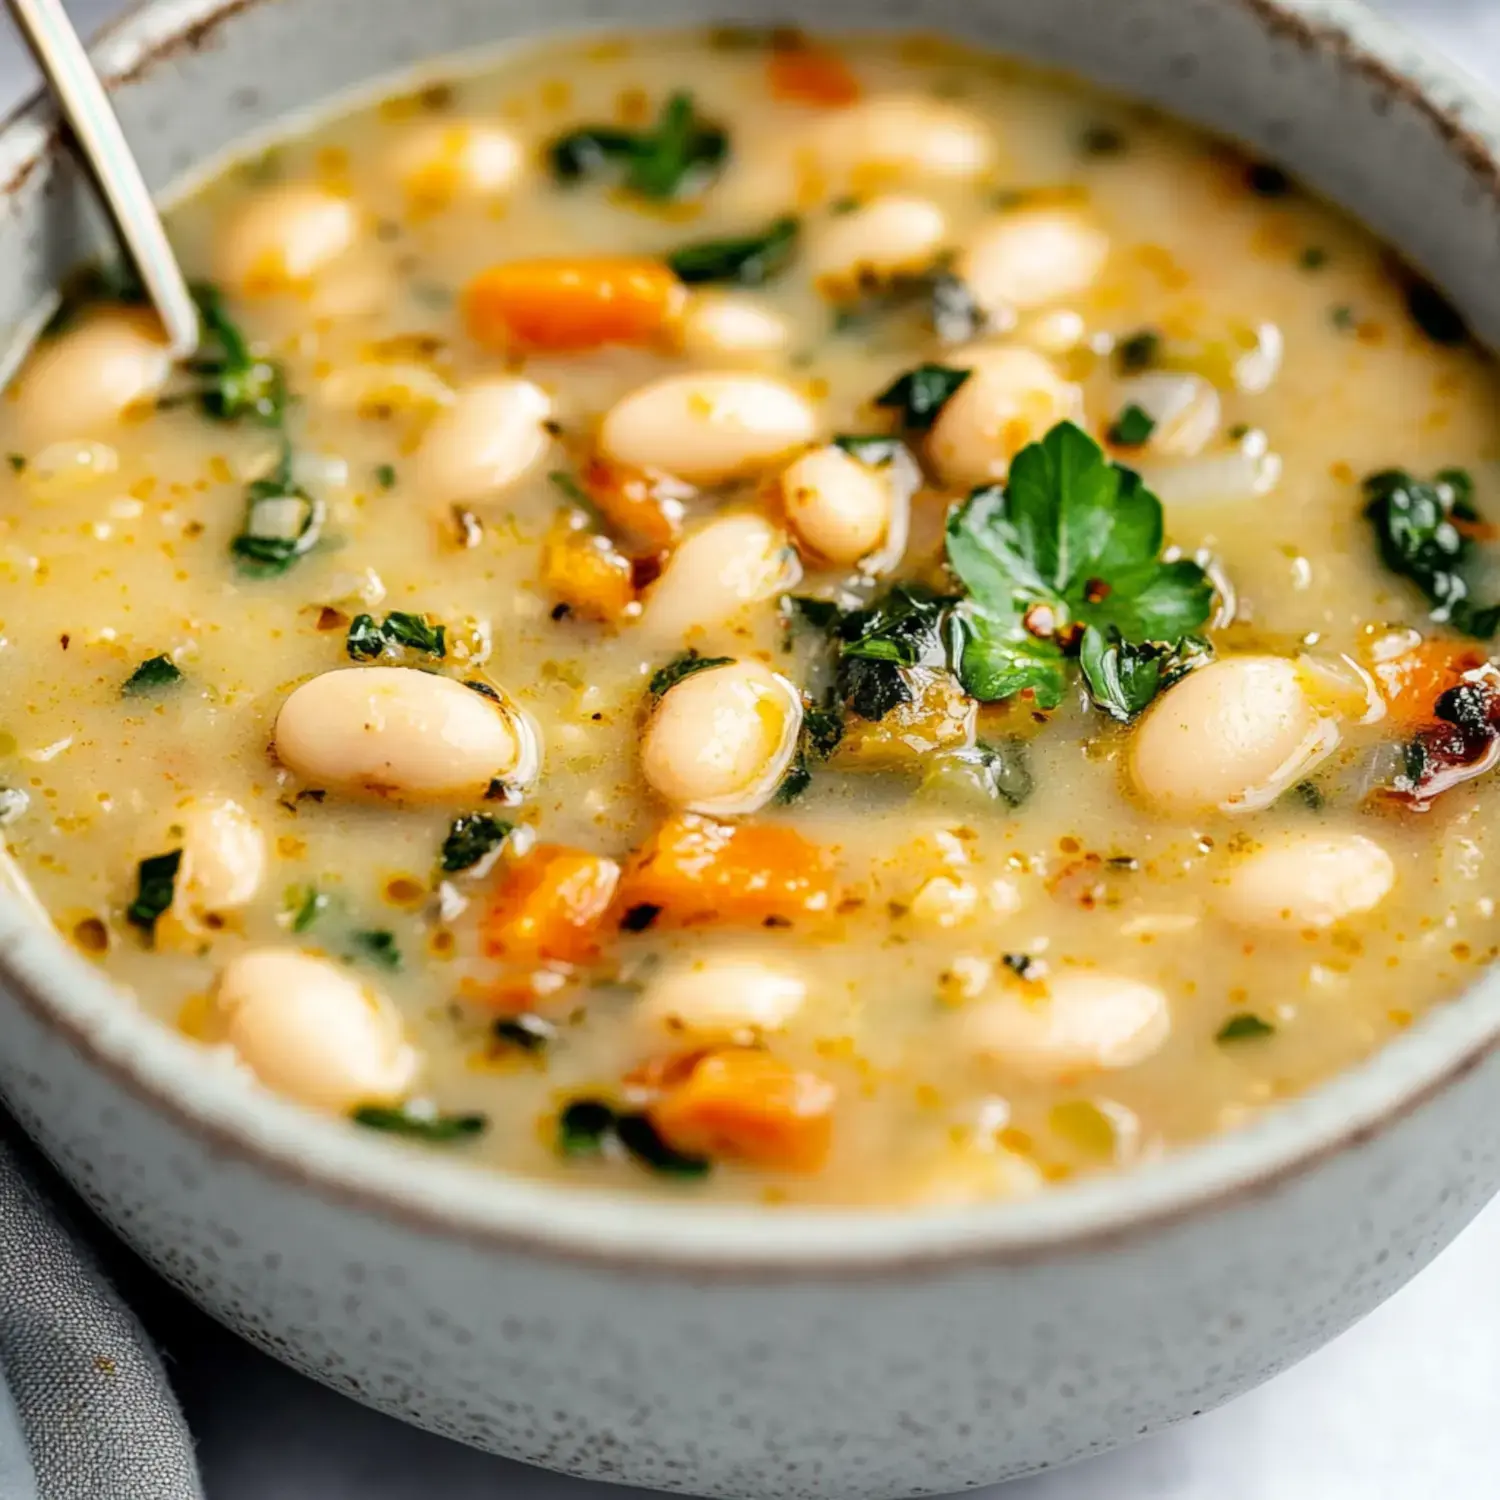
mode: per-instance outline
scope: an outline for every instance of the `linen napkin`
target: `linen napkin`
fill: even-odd
[[[191,1438],[160,1362],[139,1324],[106,1280],[87,1242],[88,1231],[69,1221],[48,1184],[50,1174],[13,1124],[0,1114],[0,1500],[203,1500]]]

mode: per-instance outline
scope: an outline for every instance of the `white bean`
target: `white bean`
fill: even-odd
[[[498,703],[455,680],[406,667],[338,668],[299,685],[282,705],[274,730],[274,751],[282,763],[312,785],[363,796],[423,799],[462,799],[482,795],[493,779],[520,786],[534,779],[540,761],[536,732],[528,719],[510,704]]]
[[[828,218],[809,232],[803,256],[804,266],[820,289],[832,296],[846,296],[905,275],[918,274],[930,268],[943,249],[948,235],[947,217],[938,205],[921,197],[893,194],[877,197],[842,214]]]
[[[1023,447],[1042,438],[1058,422],[1083,418],[1083,396],[1079,387],[1064,380],[1048,359],[1031,349],[1013,346],[974,350],[949,357],[945,362],[973,373],[941,410],[927,441],[927,455],[944,483],[955,488],[975,486],[1003,478],[1013,457]]]
[[[1283,835],[1235,863],[1223,878],[1218,908],[1231,922],[1256,931],[1326,929],[1350,917],[1373,909],[1391,892],[1395,882],[1395,866],[1389,854],[1372,839],[1356,833],[1332,831]]]
[[[750,1044],[783,1029],[804,1005],[808,988],[801,977],[751,955],[713,954],[677,960],[652,977],[635,1011],[636,1020],[649,1035],[690,1038],[693,1042]]]
[[[1296,663],[1277,657],[1243,655],[1222,658],[1190,674],[1167,692],[1147,712],[1135,732],[1129,760],[1130,775],[1139,794],[1158,811],[1185,818],[1211,811],[1242,812],[1266,807],[1335,749],[1340,739],[1338,723],[1319,700]]]
[[[354,205],[346,198],[305,182],[269,188],[246,201],[222,229],[216,252],[216,278],[237,292],[255,296],[303,288],[354,245],[359,229],[359,215]]]
[[[182,815],[182,858],[174,890],[173,909],[181,918],[190,919],[241,908],[252,901],[260,888],[266,868],[266,843],[258,823],[238,804],[230,800],[199,803]]]
[[[1033,998],[1001,993],[964,1011],[962,1023],[964,1038],[973,1053],[1020,1074],[1038,1080],[1089,1071],[1126,1068],[1141,1062],[1160,1047],[1170,1032],[1170,1012],[1165,995],[1157,987],[1126,976],[1088,971],[1070,971],[1047,980],[1046,996]]]
[[[1062,209],[1040,208],[1005,213],[987,221],[968,239],[953,268],[982,308],[993,316],[1003,317],[1074,297],[1091,287],[1102,270],[1110,250],[1107,235],[1081,215]]]
[[[24,372],[17,395],[19,414],[28,443],[86,436],[112,428],[126,411],[155,399],[166,385],[172,370],[170,354],[155,318],[143,312],[120,310],[100,313],[40,345]]]
[[[771,598],[795,582],[801,574],[785,534],[762,516],[745,511],[716,518],[685,538],[672,554],[664,570],[645,596],[642,626],[657,642],[680,641],[692,632],[708,630],[726,624],[748,606]]]
[[[800,136],[800,143],[824,175],[843,182],[857,176],[861,181],[900,178],[972,178],[986,171],[994,160],[994,143],[984,122],[959,105],[923,96],[883,95],[831,113]]]
[[[771,799],[795,755],[803,716],[800,695],[790,682],[757,661],[743,661],[698,671],[678,681],[661,697],[646,728],[641,749],[642,770],[648,784],[667,801],[689,810],[726,816],[753,812]]]
[[[216,998],[225,1022],[227,1040],[264,1085],[302,1104],[343,1113],[359,1105],[395,1103],[410,1089],[418,1059],[405,1041],[399,1016],[385,999],[333,964],[291,949],[255,949],[237,956],[224,968]]]
[[[819,559],[836,566],[851,567],[881,547],[889,531],[897,498],[893,466],[866,465],[835,444],[810,450],[790,464],[781,477],[781,492],[787,519],[800,542]]]
[[[545,427],[553,406],[543,389],[522,378],[498,378],[475,383],[458,392],[452,404],[435,416],[425,431],[412,463],[413,476],[422,493],[435,502],[448,504],[485,498],[513,485],[543,459],[551,439]]]
[[[1220,427],[1222,414],[1219,393],[1204,377],[1188,373],[1151,372],[1122,383],[1118,390],[1120,408],[1134,405],[1153,419],[1155,425],[1148,442],[1150,453],[1171,457],[1192,457],[1200,453],[1215,437]]]
[[[638,468],[662,470],[690,483],[712,484],[767,468],[792,450],[812,440],[815,426],[814,412],[806,400],[782,381],[738,372],[669,374],[626,395],[603,417],[599,443],[607,456]]]
[[[790,332],[784,319],[765,304],[745,294],[706,292],[691,296],[685,309],[681,329],[682,348],[691,357],[704,360],[767,355],[783,349],[790,340]]]
[[[527,156],[524,146],[509,130],[482,120],[434,120],[418,125],[404,134],[391,150],[385,164],[388,172],[416,204],[435,207],[461,197],[488,197],[504,193],[516,186],[526,166]]]

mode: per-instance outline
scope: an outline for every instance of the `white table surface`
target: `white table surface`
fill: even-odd
[[[1101,1459],[1003,1488],[1003,1500],[1496,1500],[1500,1490],[1500,1212],[1498,1202],[1423,1276],[1358,1327],[1297,1368],[1220,1411]],[[122,1283],[164,1347],[175,1384],[197,1437],[209,1500],[604,1500],[632,1492],[570,1480],[476,1453],[377,1415],[284,1369],[214,1325],[138,1267],[128,1267]],[[1500,0],[1383,0],[1382,7],[1500,85]],[[25,69],[8,37],[0,36],[0,102],[20,92]],[[91,29],[123,7],[118,0],[69,0],[79,24]]]

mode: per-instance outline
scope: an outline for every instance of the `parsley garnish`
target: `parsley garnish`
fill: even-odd
[[[1149,441],[1157,425],[1156,419],[1138,405],[1131,403],[1123,409],[1109,429],[1108,438],[1111,445],[1127,447],[1141,447]]]
[[[1097,444],[1072,423],[1061,423],[1014,458],[1006,483],[980,488],[949,514],[946,558],[969,595],[959,614],[965,637],[958,672],[966,690],[982,701],[994,701],[1030,689],[1042,708],[1056,707],[1065,689],[1065,654],[1077,649],[1088,626],[1132,643],[1160,642],[1174,646],[1209,618],[1214,589],[1202,567],[1188,560],[1162,561],[1162,505],[1134,472],[1108,461]]]
[[[689,284],[727,282],[742,286],[761,286],[778,276],[791,262],[800,232],[799,220],[791,215],[775,219],[761,234],[691,243],[667,255],[667,263],[680,280]]]
[[[697,673],[733,664],[735,658],[725,657],[703,657],[695,650],[691,650],[665,664],[654,673],[648,684],[648,691],[653,698],[660,698],[679,682]]]
[[[488,1117],[480,1113],[451,1114],[435,1113],[430,1115],[415,1113],[408,1107],[362,1106],[352,1111],[351,1119],[363,1127],[436,1144],[446,1144],[475,1138],[487,1131],[490,1123]]]
[[[137,894],[126,910],[126,918],[153,938],[156,921],[172,906],[176,880],[182,860],[182,851],[178,849],[140,861],[138,867]]]
[[[1274,1034],[1275,1026],[1252,1013],[1243,1012],[1235,1015],[1225,1022],[1216,1035],[1215,1040],[1222,1045],[1264,1038]]]
[[[1431,605],[1430,618],[1479,639],[1490,639],[1500,627],[1500,605],[1475,606],[1463,570],[1471,557],[1473,543],[1454,522],[1475,522],[1479,518],[1472,504],[1473,481],[1464,470],[1443,470],[1430,482],[1418,481],[1406,471],[1389,470],[1367,477],[1363,485],[1367,501],[1364,514],[1373,526],[1382,562],[1389,570],[1414,582]]]
[[[164,687],[171,686],[183,680],[183,674],[167,655],[161,654],[141,662],[122,685],[121,691],[124,696],[144,696]]]
[[[878,407],[897,411],[903,427],[915,431],[926,431],[932,427],[943,407],[969,378],[972,372],[934,364],[923,364],[903,374],[875,398],[874,404]]]
[[[586,1099],[574,1101],[563,1110],[558,1121],[557,1146],[560,1154],[571,1157],[600,1155],[612,1139],[641,1165],[659,1174],[687,1178],[701,1177],[709,1172],[712,1163],[706,1158],[678,1152],[665,1141],[645,1114],[636,1112],[621,1113],[603,1101]]]
[[[352,620],[346,638],[346,650],[351,659],[369,661],[381,657],[388,649],[409,649],[440,660],[446,656],[446,633],[443,624],[433,625],[422,615],[393,611],[379,625],[370,614],[361,613]]]
[[[637,132],[611,126],[588,126],[559,137],[547,148],[553,173],[560,182],[575,182],[619,168],[625,188],[641,197],[661,201],[690,197],[707,185],[729,154],[728,135],[719,127],[697,116],[690,92],[676,92],[665,102],[652,131]]]
[[[441,847],[441,868],[447,873],[455,873],[472,868],[501,846],[513,829],[514,825],[484,812],[455,817]]]
[[[390,972],[399,972],[402,967],[402,956],[394,934],[386,929],[358,930],[351,933],[351,939],[356,949],[356,956],[365,958],[373,964]]]

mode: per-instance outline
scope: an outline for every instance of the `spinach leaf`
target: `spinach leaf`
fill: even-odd
[[[455,817],[441,847],[441,868],[447,873],[456,873],[471,868],[499,848],[513,830],[513,824],[483,812]]]
[[[326,516],[326,507],[296,484],[292,477],[292,453],[289,443],[283,443],[279,464],[273,474],[248,485],[244,522],[241,532],[231,540],[230,548],[244,574],[262,578],[282,575],[318,543]]]
[[[346,638],[346,651],[351,659],[364,661],[375,660],[383,654],[387,642],[380,626],[369,613],[360,613],[351,621]]]
[[[1078,648],[1086,627],[1116,632],[1123,641],[1175,644],[1209,618],[1214,588],[1201,566],[1188,560],[1162,561],[1162,505],[1133,471],[1109,462],[1096,442],[1072,423],[1062,423],[1015,456],[1007,482],[978,489],[949,514],[946,543],[948,564],[969,594],[960,616],[967,636],[958,673],[966,689],[984,702],[1030,688],[1043,709],[1058,705],[1066,683],[1064,656]]]
[[[142,661],[122,685],[121,691],[124,696],[146,696],[161,688],[173,685],[183,680],[183,674],[167,655],[161,654]]]
[[[1490,639],[1500,627],[1500,605],[1476,606],[1462,571],[1471,558],[1473,544],[1456,523],[1474,523],[1479,518],[1472,504],[1472,480],[1463,470],[1444,470],[1430,482],[1420,481],[1404,470],[1389,470],[1367,477],[1363,486],[1367,501],[1364,514],[1374,528],[1381,560],[1390,571],[1415,583],[1432,606],[1429,618],[1480,639]]]
[[[444,1144],[473,1139],[489,1130],[490,1121],[486,1115],[477,1113],[459,1114],[418,1114],[407,1106],[391,1107],[371,1105],[358,1107],[351,1112],[351,1119],[360,1126],[433,1144]]]
[[[291,932],[301,933],[310,929],[329,904],[329,897],[310,885],[303,887],[292,887],[287,890],[285,897],[286,910],[291,914]]]
[[[699,672],[733,664],[735,658],[725,657],[703,657],[695,650],[691,650],[665,664],[654,673],[648,684],[648,691],[653,698],[660,698],[679,682]]]
[[[346,638],[346,650],[351,659],[366,661],[378,659],[390,648],[413,650],[438,659],[446,657],[446,633],[444,625],[432,625],[424,615],[404,612],[391,612],[382,623],[377,623],[371,615],[362,613],[352,620]]]
[[[565,1156],[574,1157],[600,1154],[612,1133],[616,1116],[613,1108],[603,1101],[585,1099],[573,1101],[564,1108],[559,1117],[556,1141],[559,1153]]]
[[[556,1147],[562,1155],[573,1157],[601,1155],[613,1141],[641,1165],[660,1174],[688,1178],[701,1177],[711,1169],[711,1162],[706,1158],[679,1153],[663,1139],[644,1113],[617,1111],[606,1102],[593,1098],[573,1101],[560,1113]]]
[[[692,243],[672,252],[666,262],[680,280],[688,284],[723,282],[744,286],[761,286],[772,280],[789,266],[801,231],[799,220],[791,215],[775,219],[761,234]]]
[[[1231,1017],[1222,1026],[1214,1038],[1218,1044],[1225,1045],[1244,1041],[1262,1039],[1274,1034],[1276,1027],[1251,1012],[1242,1012]]]
[[[182,851],[178,849],[140,861],[137,876],[137,894],[126,910],[127,920],[144,930],[149,937],[154,936],[155,923],[171,907],[174,897],[176,880],[182,860]]]
[[[952,610],[955,600],[914,584],[897,584],[871,607],[844,615],[838,626],[839,652],[836,674],[836,693],[852,712],[867,720],[878,721],[914,697],[903,670],[918,666],[951,669],[962,649]]]
[[[350,936],[358,957],[362,957],[378,967],[390,972],[399,972],[402,967],[402,956],[394,934],[386,929],[355,930]]]
[[[652,130],[639,132],[608,126],[588,126],[556,139],[548,149],[553,175],[563,183],[600,176],[611,169],[620,169],[626,189],[650,200],[664,201],[692,196],[706,186],[728,155],[729,143],[725,131],[697,115],[691,93],[680,91],[668,97]]]
[[[903,374],[874,399],[876,407],[897,411],[903,427],[915,431],[925,431],[931,428],[944,406],[970,377],[972,371],[956,369],[928,362]]]
[[[1117,630],[1102,631],[1092,625],[1085,630],[1080,653],[1080,667],[1093,704],[1122,722],[1129,722],[1148,706],[1155,696],[1187,672],[1205,664],[1211,657],[1211,647],[1202,638],[1187,636],[1175,644],[1153,641],[1134,643],[1122,639]]]
[[[261,425],[279,428],[284,422],[289,397],[282,366],[254,355],[243,332],[227,313],[221,292],[210,284],[198,283],[191,288],[204,334],[201,354],[188,365],[189,372],[200,379],[195,398],[206,415],[221,421],[251,420]]]

